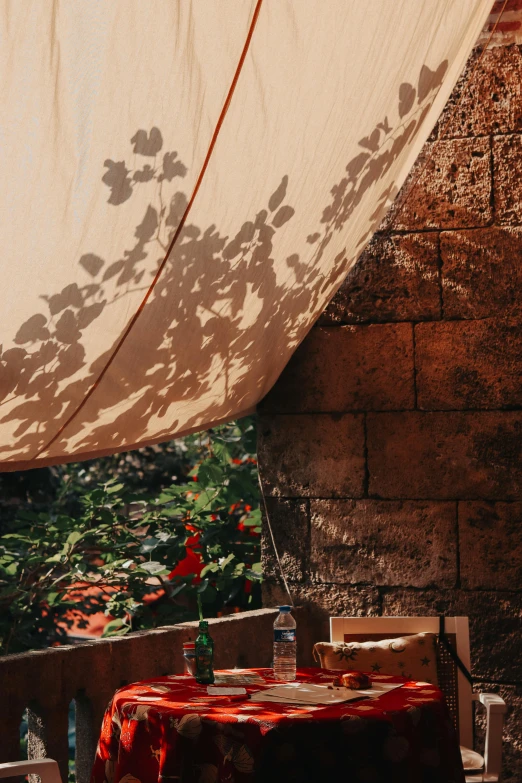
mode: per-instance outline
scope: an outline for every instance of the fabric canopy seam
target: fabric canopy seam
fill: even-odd
[[[251,42],[263,1],[257,0],[253,15],[238,63],[224,103],[219,116],[204,160],[189,201],[163,259],[149,287],[138,308],[131,319],[117,345],[90,389],[73,412],[59,428],[52,438],[39,449],[27,462],[33,461],[50,448],[82,409],[99,385],[133,328],[151,295],[168,261],[174,247],[182,231],[196,198],[204,177],[241,73]]]

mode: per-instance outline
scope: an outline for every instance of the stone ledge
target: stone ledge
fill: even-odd
[[[80,694],[90,726],[84,726],[85,736],[93,739],[92,747],[84,749],[83,758],[92,758],[104,710],[116,689],[126,683],[183,671],[182,643],[196,636],[198,623],[192,622],[135,633],[122,637],[7,656],[0,658],[0,718],[2,725],[0,736],[0,758],[4,761],[19,760],[19,724],[23,712],[29,705],[44,718],[44,729],[48,736],[48,746],[60,764],[63,775],[67,769],[67,718],[70,701]],[[272,658],[273,625],[277,609],[262,609],[209,620],[212,635],[216,643],[215,654],[215,668],[270,666]],[[310,661],[312,626],[307,608],[297,608],[295,612],[303,631],[299,649],[304,660]],[[81,778],[88,779],[89,770],[82,769]]]

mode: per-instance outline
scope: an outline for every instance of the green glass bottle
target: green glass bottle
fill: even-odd
[[[195,677],[197,682],[201,684],[210,684],[214,683],[213,659],[213,653],[214,643],[208,631],[208,621],[201,620],[199,623],[199,634],[196,639],[195,646],[196,672]]]

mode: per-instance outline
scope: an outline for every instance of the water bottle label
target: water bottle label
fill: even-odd
[[[296,642],[296,629],[274,629],[274,642]]]

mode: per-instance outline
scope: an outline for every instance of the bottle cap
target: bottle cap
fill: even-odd
[[[278,606],[279,611],[283,613],[286,613],[291,611],[292,607],[288,605]]]

